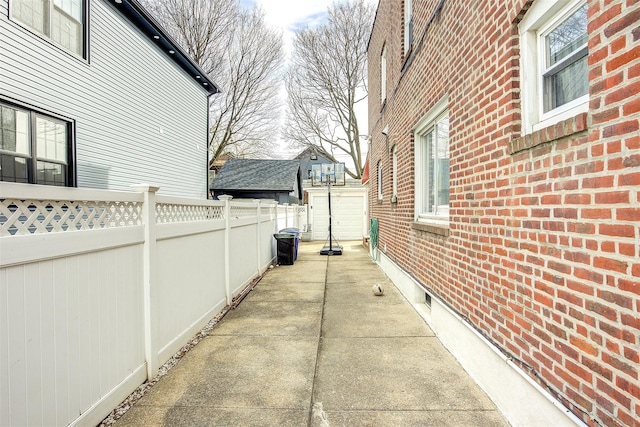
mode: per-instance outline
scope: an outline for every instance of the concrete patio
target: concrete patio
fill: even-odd
[[[269,271],[240,305],[226,315],[196,347],[191,351],[117,422],[117,426],[393,426],[508,426],[491,401],[476,385],[434,335],[425,322],[385,276],[359,242],[346,242],[342,256],[320,256],[322,243],[300,243],[298,259],[293,266],[280,266]],[[375,283],[383,284],[385,291],[384,296],[374,297],[371,287]]]

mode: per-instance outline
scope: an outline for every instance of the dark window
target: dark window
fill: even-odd
[[[62,186],[73,186],[73,154],[71,134],[72,127],[70,122],[0,102],[0,181]]]

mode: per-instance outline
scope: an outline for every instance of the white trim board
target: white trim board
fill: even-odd
[[[586,424],[572,413],[550,394],[534,381],[494,346],[437,297],[432,295],[430,309],[425,302],[425,291],[408,273],[396,264],[381,251],[378,251],[377,263],[416,310],[427,322],[440,341],[495,404],[507,421],[513,426],[586,426]]]

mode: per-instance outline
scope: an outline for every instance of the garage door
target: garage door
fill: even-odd
[[[332,223],[332,228],[333,234],[336,239],[344,241],[349,240],[362,240],[365,218],[365,204],[366,194],[361,192],[353,193],[332,190],[331,197]],[[314,240],[326,240],[328,237],[329,218],[328,207],[328,199],[326,191],[323,193],[316,193],[313,198],[312,205],[312,235]]]

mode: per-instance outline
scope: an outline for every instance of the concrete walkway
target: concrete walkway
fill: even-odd
[[[341,426],[502,426],[508,425],[487,396],[479,389],[437,339],[424,321],[389,281],[358,242],[346,242],[342,256],[319,256],[320,243],[300,243],[298,261],[292,266],[281,266],[269,271],[240,305],[231,312],[130,410],[117,422],[116,426]],[[371,286],[380,282],[385,288],[384,296],[374,297]]]

